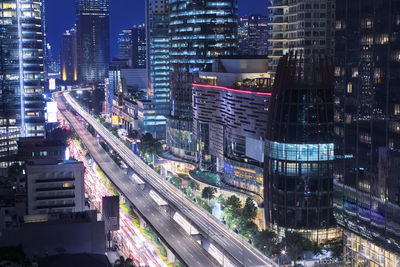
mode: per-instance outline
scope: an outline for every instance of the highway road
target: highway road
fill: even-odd
[[[114,238],[118,240],[119,250],[123,252],[123,254],[132,259],[136,266],[163,267],[168,267],[157,252],[153,244],[151,244],[134,224],[131,217],[125,210],[120,207],[120,230],[113,232]],[[80,149],[75,140],[69,143],[71,156],[84,163],[85,169],[85,191],[88,195],[91,201],[91,208],[93,209],[98,208],[101,212],[101,205],[102,197],[114,195],[113,194],[106,185],[97,168],[97,164],[87,159]]]
[[[244,239],[226,226],[213,216],[184,195],[176,188],[171,184],[165,181],[162,177],[146,164],[127,147],[115,136],[111,133],[100,123],[88,113],[67,93],[64,93],[65,98],[72,108],[90,124],[91,124],[96,131],[122,158],[137,174],[147,182],[170,203],[176,207],[185,217],[190,219],[195,227],[197,227],[211,239],[225,249],[224,254],[227,254],[242,265],[247,267],[266,266],[278,266],[275,262],[268,258],[256,249]]]
[[[146,193],[141,190],[139,185],[135,184],[108,155],[99,144],[96,138],[92,136],[82,124],[71,112],[67,110],[59,95],[55,95],[59,110],[69,122],[97,164],[111,181],[116,185],[119,190],[135,207],[141,214],[145,214],[145,217],[149,223],[165,240],[173,251],[176,253],[183,263],[189,266],[197,266],[201,267],[212,266],[217,266],[206,252],[189,236],[184,232],[178,224],[169,217],[169,215],[159,209],[157,205]],[[126,147],[123,143],[122,147]]]

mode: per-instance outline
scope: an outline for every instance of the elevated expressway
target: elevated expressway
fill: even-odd
[[[88,123],[93,127],[96,131],[121,157],[128,166],[134,170],[136,178],[132,179],[119,169],[106,170],[110,164],[99,158],[97,163],[131,203],[140,210],[136,203],[139,194],[143,200],[144,189],[143,184],[148,187],[147,199],[151,197],[165,213],[157,214],[164,216],[168,214],[173,221],[179,224],[186,235],[186,240],[183,236],[179,237],[187,243],[195,238],[207,252],[204,254],[213,255],[213,261],[217,261],[222,266],[247,266],[251,267],[262,266],[278,266],[275,262],[265,256],[237,234],[228,228],[213,216],[193,202],[172,185],[164,180],[161,176],[146,164],[100,123],[82,108],[68,93],[64,92],[65,99],[69,105],[73,109]],[[141,214],[155,229],[184,263],[190,266],[208,266],[207,262],[212,264],[212,260],[189,262],[183,257],[190,258],[190,256],[180,255],[191,247],[181,246],[174,250],[174,240],[170,240],[171,235],[164,232],[150,221],[151,215],[145,209]],[[62,98],[56,97],[57,101],[62,112],[77,129],[84,130],[83,126],[65,109],[61,109],[64,105]],[[77,133],[88,148],[90,153],[94,156],[90,150],[92,144],[86,145],[90,138],[96,140],[89,133]],[[94,154],[100,154],[105,151],[98,145],[92,149]],[[132,192],[139,184],[142,194],[138,193],[139,189]],[[206,256],[196,255],[197,261]],[[117,172],[125,174],[112,175]],[[157,212],[152,209],[153,215]]]

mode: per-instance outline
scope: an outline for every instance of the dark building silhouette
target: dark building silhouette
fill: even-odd
[[[336,78],[335,97],[335,153],[336,157],[334,186],[335,194],[336,217],[339,225],[343,227],[345,261],[354,266],[400,266],[400,119],[400,2],[395,0],[378,1],[370,0],[337,0],[336,5],[336,59],[335,74]]]
[[[61,80],[68,82],[73,82],[77,81],[78,77],[77,48],[76,31],[75,27],[70,30],[68,30],[62,35],[61,40],[60,62],[61,68]]]
[[[78,59],[78,71],[80,82],[84,84],[103,82],[107,71],[110,58],[109,51],[109,0],[78,0],[76,13],[77,17],[77,37]]]
[[[177,156],[193,160],[196,143],[192,135],[192,83],[197,72],[203,70],[213,62],[215,57],[233,55],[237,50],[237,33],[238,21],[237,14],[238,10],[237,5],[237,0],[222,0],[217,2],[213,0],[196,1],[178,0],[169,3],[170,57],[170,91],[171,109],[170,116],[167,122],[167,133],[166,140],[172,151]]]
[[[266,140],[265,171],[264,192],[265,216],[268,226],[283,235],[285,231],[296,231],[317,242],[323,242],[340,236],[335,225],[332,202],[333,198],[333,167],[334,155],[333,132],[333,67],[332,60],[321,58],[313,58],[313,64],[309,67],[312,73],[302,73],[304,68],[298,67],[301,58],[291,53],[282,57],[278,65],[271,101]]]
[[[134,25],[132,28],[131,32],[132,44],[131,52],[132,68],[146,68],[146,30],[144,25]]]

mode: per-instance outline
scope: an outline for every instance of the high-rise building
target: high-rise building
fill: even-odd
[[[132,31],[130,30],[123,30],[118,36],[118,58],[120,59],[124,59],[128,60],[130,57],[132,53]]]
[[[134,68],[146,68],[146,32],[145,25],[141,24],[142,25],[135,25],[133,26],[131,31],[132,41],[132,52],[131,58],[132,62],[131,67]]]
[[[0,134],[2,141],[0,145],[0,167],[7,167],[11,160],[11,156],[17,152],[17,141],[20,136],[45,136],[44,117],[44,102],[43,98],[44,84],[43,53],[42,14],[42,1],[32,0],[11,0],[3,3],[0,7],[2,14],[0,28],[0,67],[1,83],[0,88],[1,92],[0,97]]]
[[[109,0],[77,0],[77,8],[76,12],[77,18],[77,37],[78,59],[78,79],[84,84],[104,82],[108,68],[110,58],[109,43]]]
[[[269,114],[266,142],[264,194],[265,218],[268,226],[280,235],[284,235],[286,231],[295,231],[316,242],[321,243],[340,237],[340,232],[336,225],[333,213],[333,168],[334,154],[333,131],[333,94],[334,88],[332,59],[314,58],[311,72],[302,74],[304,70],[298,63],[300,56],[290,53],[281,58],[276,73]]]
[[[258,202],[262,203],[263,189],[263,168],[264,144],[267,125],[268,112],[271,95],[271,80],[267,72],[267,58],[222,58],[216,60],[209,71],[200,71],[198,80],[193,85],[193,134],[198,143],[196,151],[198,155],[200,170],[216,172],[223,174],[221,180],[230,185],[254,194]]]
[[[60,57],[61,71],[61,77],[63,81],[69,82],[73,82],[77,81],[78,77],[77,46],[76,33],[76,29],[72,28],[71,30],[67,30],[61,37]]]
[[[332,56],[334,47],[334,20],[335,0],[299,0],[295,1],[289,0],[270,0],[269,9],[269,15],[271,18],[271,33],[269,39],[269,69],[271,73],[275,73],[280,57],[286,54],[290,51],[296,51],[302,55],[302,59],[306,66],[310,66],[313,55],[325,55]]]
[[[169,17],[168,2],[157,4],[155,0],[146,0],[146,37],[148,41],[146,49],[146,61],[148,81],[148,98],[151,99],[155,109],[155,124],[162,129],[163,135],[165,139],[166,118],[169,114],[170,108],[170,88],[169,65],[169,28],[168,30]]]
[[[242,55],[259,55],[266,56],[268,53],[268,33],[269,35],[268,17],[261,15],[255,14],[249,16],[241,17],[239,21],[238,38],[238,53]]]
[[[336,219],[343,228],[345,262],[352,266],[400,266],[400,113],[400,2],[395,0],[378,1],[370,0],[336,0],[336,32],[335,55],[336,59],[335,74],[336,78],[335,99],[335,137],[336,157],[334,186],[335,192]]]
[[[192,84],[195,74],[202,70],[206,69],[212,63],[214,58],[221,56],[226,56],[235,54],[237,50],[237,31],[238,25],[237,10],[237,0],[223,0],[219,1],[211,0],[198,1],[192,0],[177,0],[169,2],[169,16],[170,20],[169,24],[170,36],[170,91],[171,109],[167,124],[167,133],[166,137],[167,143],[173,153],[179,157],[194,160],[196,143],[192,135]]]

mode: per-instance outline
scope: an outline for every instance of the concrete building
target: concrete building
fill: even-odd
[[[225,182],[233,186],[249,191],[258,195],[262,198],[263,192],[263,170],[264,140],[266,132],[268,112],[271,95],[271,81],[267,72],[267,59],[258,58],[248,59],[234,58],[230,59],[219,59],[214,62],[210,71],[200,71],[199,77],[193,85],[193,130],[194,136],[198,143],[196,152],[201,170],[221,173]]]
[[[85,202],[84,189],[84,166],[82,162],[72,161],[66,161],[56,164],[40,164],[33,165],[27,164],[26,167],[28,207],[28,215],[64,212],[79,212],[84,211]]]
[[[97,212],[95,210],[77,213],[68,213],[45,215],[25,216],[24,223],[16,227],[7,228],[2,230],[0,238],[0,246],[15,246],[22,244],[26,256],[30,259],[68,253],[74,254],[79,253],[100,254],[104,255],[106,246],[106,239],[104,221],[97,221]]]
[[[41,138],[20,138],[18,142],[18,160],[31,164],[56,164],[61,161],[65,160],[65,156],[66,146],[62,141],[56,140],[52,140]]]

